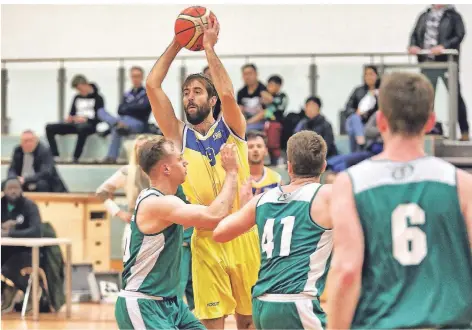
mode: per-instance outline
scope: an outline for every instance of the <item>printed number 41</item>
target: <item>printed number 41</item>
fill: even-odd
[[[290,253],[292,234],[295,218],[294,216],[289,216],[281,219],[280,223],[281,223],[283,227],[282,231],[279,256],[288,256]],[[266,253],[267,258],[269,259],[273,257],[274,243],[274,229],[275,219],[271,218],[266,221],[262,237],[261,244],[262,251]]]

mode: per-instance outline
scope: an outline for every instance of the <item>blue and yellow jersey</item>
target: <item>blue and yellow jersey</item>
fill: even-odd
[[[237,153],[239,160],[240,168],[238,178],[238,185],[240,185],[249,178],[248,150],[246,141],[236,135],[224,121],[221,116],[204,136],[186,125],[183,132],[183,156],[188,162],[186,180],[183,185],[184,192],[191,204],[210,205],[222,189],[225,177],[225,172],[221,164],[221,157],[219,153],[221,146],[225,143],[232,143],[236,145]],[[233,208],[233,212],[237,211],[240,207],[238,195]]]
[[[256,193],[256,190],[259,190],[259,193],[264,193],[264,192],[276,187],[280,185],[282,179],[280,174],[273,170],[265,166],[264,167],[264,172],[262,178],[257,181],[253,180],[252,181],[252,187],[253,193]]]

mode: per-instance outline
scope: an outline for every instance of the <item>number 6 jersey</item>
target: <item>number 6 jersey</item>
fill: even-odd
[[[258,281],[253,289],[253,298],[266,294],[297,294],[302,293],[318,298],[323,292],[330,263],[333,244],[332,237],[332,231],[321,227],[314,222],[310,214],[311,205],[321,185],[317,183],[305,185],[290,193],[285,193],[278,187],[264,193],[258,202],[256,210],[256,223],[259,233],[261,252],[261,264]]]
[[[353,188],[355,202],[364,236],[365,246],[361,294],[352,324],[353,328],[416,328],[471,325],[472,317],[472,258],[465,223],[460,207],[457,191],[455,166],[435,157],[423,157],[409,162],[396,162],[385,160],[368,160],[348,169]]]

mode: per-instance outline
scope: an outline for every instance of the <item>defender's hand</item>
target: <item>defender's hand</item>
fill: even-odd
[[[204,34],[203,41],[203,46],[205,49],[209,48],[213,48],[216,43],[217,43],[219,31],[219,24],[216,18],[212,20],[209,16],[208,21],[208,22],[207,26],[203,25]]]
[[[236,146],[233,144],[225,144],[221,147],[220,152],[222,162],[222,166],[227,173],[234,172],[232,173],[237,173],[238,171],[239,166],[237,160],[236,150]]]

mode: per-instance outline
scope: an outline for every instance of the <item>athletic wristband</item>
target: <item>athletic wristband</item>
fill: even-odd
[[[113,217],[114,216],[121,210],[119,206],[112,200],[111,199],[107,199],[104,203],[104,204],[106,208],[110,213]]]

